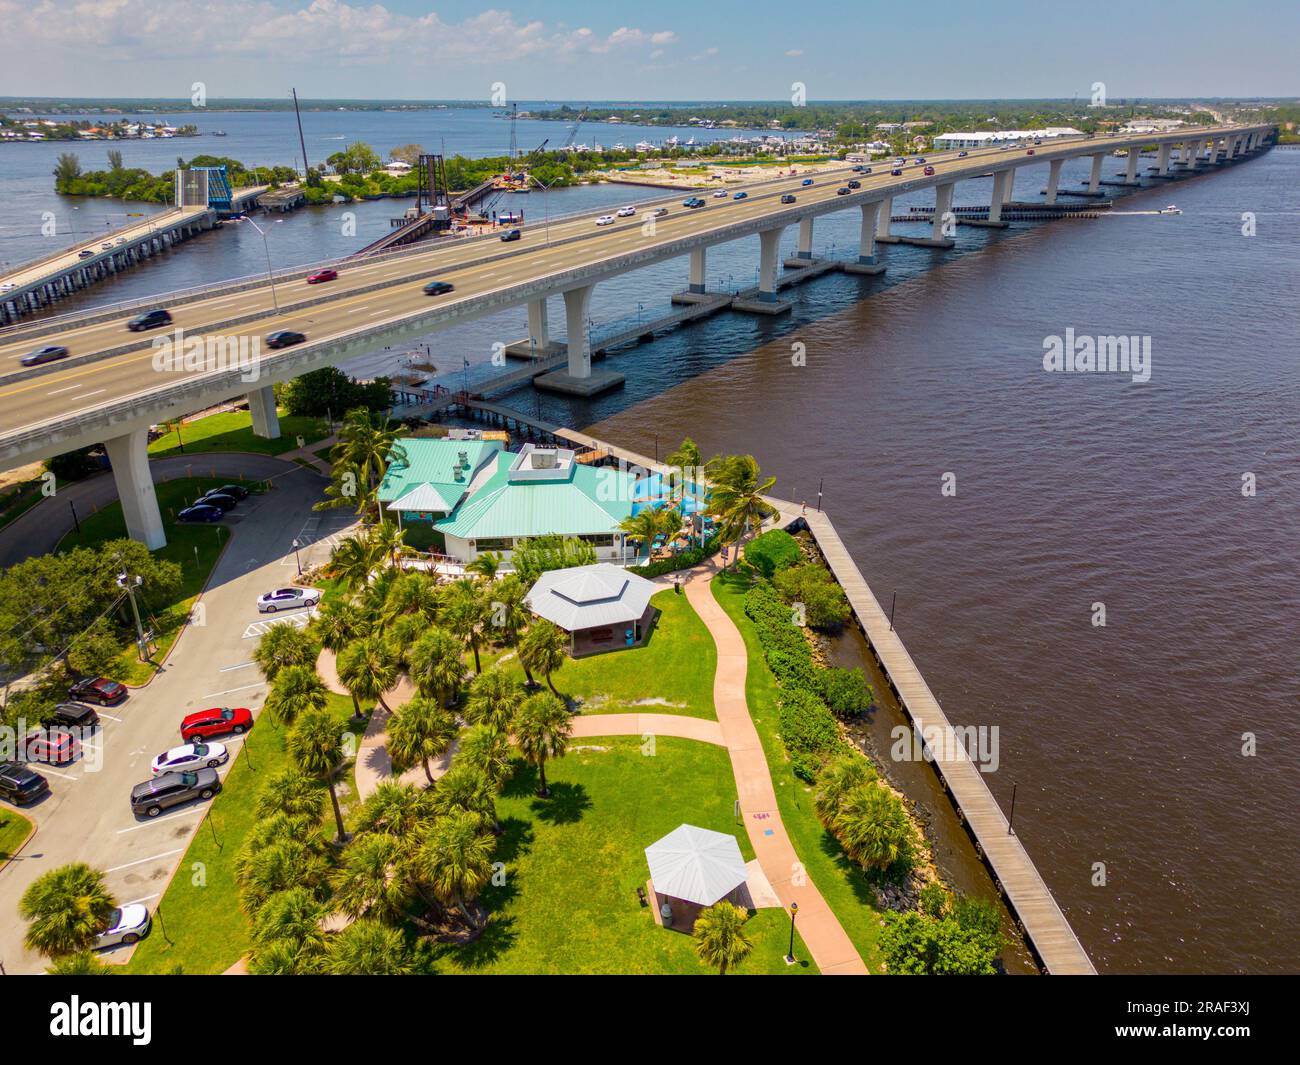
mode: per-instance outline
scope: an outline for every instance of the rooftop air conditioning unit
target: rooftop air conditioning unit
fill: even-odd
[[[553,469],[557,468],[558,462],[557,452],[554,450],[536,450],[533,454],[533,465],[535,469]]]

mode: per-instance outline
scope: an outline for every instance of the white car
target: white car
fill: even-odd
[[[716,198],[723,199],[727,198],[728,194],[725,190],[720,190],[712,193],[712,198]]]
[[[272,613],[280,610],[295,609],[318,606],[321,596],[320,590],[288,587],[266,593],[258,598],[258,611]]]
[[[630,217],[636,215],[636,208],[630,205],[629,206],[625,206],[619,209],[616,213],[618,217]]]
[[[215,742],[196,742],[173,748],[159,755],[153,761],[151,767],[154,776],[162,773],[204,767],[214,768],[228,760],[229,754],[227,749],[223,744]]]
[[[614,224],[616,219],[614,215],[605,215],[597,218],[595,224],[598,226],[604,226]]]
[[[120,945],[132,945],[148,934],[151,926],[151,918],[145,906],[138,903],[132,903],[113,911],[110,917],[110,925],[106,930],[98,934],[95,941],[95,949],[103,949]]]

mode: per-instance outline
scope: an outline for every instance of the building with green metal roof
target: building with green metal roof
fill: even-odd
[[[406,438],[397,442],[405,454],[405,460],[390,465],[376,495],[382,509],[396,514],[399,524],[422,522],[428,523],[451,514],[469,493],[476,479],[502,450],[502,442],[494,440],[431,438]]]

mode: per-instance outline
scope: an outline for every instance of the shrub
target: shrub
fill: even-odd
[[[991,975],[996,973],[995,961],[1003,945],[996,907],[986,901],[960,898],[954,902],[949,916],[939,916],[922,912],[886,913],[879,943],[890,972],[896,974],[929,975]]]
[[[837,629],[848,619],[850,611],[845,594],[824,566],[814,563],[806,563],[777,571],[773,578],[776,588],[787,602],[803,604],[807,624],[814,629],[824,631]]]
[[[744,559],[764,577],[771,578],[778,569],[793,565],[800,560],[801,554],[797,540],[790,534],[781,529],[771,529],[749,542],[744,549]]]
[[[633,572],[648,579],[667,573],[689,568],[697,565],[717,552],[720,546],[718,538],[714,537],[705,542],[702,547],[693,548],[671,557],[659,560],[642,567],[636,568]]]
[[[873,693],[861,668],[845,668],[831,667],[818,671],[818,682],[821,696],[833,713],[843,719],[855,717],[869,710],[873,702]]]
[[[833,752],[840,742],[838,729],[833,716],[817,696],[806,690],[795,689],[782,692],[779,702],[780,735],[791,757],[793,769],[797,776],[811,783],[829,754]]]

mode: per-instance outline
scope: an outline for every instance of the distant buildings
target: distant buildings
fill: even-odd
[[[1071,127],[1049,127],[1039,130],[1009,130],[982,132],[955,132],[938,135],[934,139],[935,150],[966,149],[985,147],[995,144],[1015,142],[1042,138],[1046,139],[1058,137],[1081,136],[1082,132]]]

